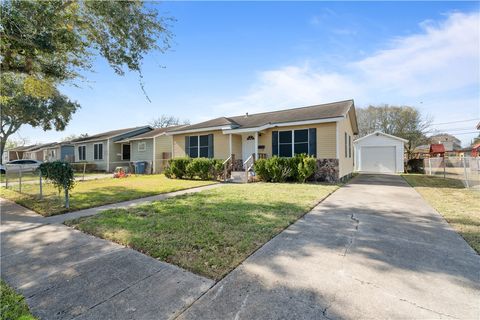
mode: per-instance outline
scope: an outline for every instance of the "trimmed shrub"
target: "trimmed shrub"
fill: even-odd
[[[164,173],[166,177],[171,178],[183,179],[184,178],[192,179],[196,178],[204,180],[218,179],[223,172],[223,161],[215,159],[203,158],[177,158],[169,160],[169,166],[164,169]]]
[[[197,177],[202,180],[207,180],[212,179],[213,168],[214,164],[212,159],[204,158],[196,158],[191,160],[191,162],[187,165],[186,169],[186,173],[187,177],[192,178]]]
[[[314,174],[316,167],[316,158],[301,154],[291,158],[277,157],[277,156],[267,159],[260,159],[256,161],[254,167],[256,174],[260,180],[268,182],[283,182],[292,181],[305,182]]]
[[[316,168],[316,160],[314,157],[308,156],[304,156],[299,159],[299,162],[297,166],[297,173],[298,171],[297,181],[301,182],[305,182],[314,175]]]
[[[172,173],[170,174],[179,179],[182,179],[185,175],[186,177],[186,170],[188,165],[191,160],[190,158],[177,158],[169,161],[169,168],[171,172]]]
[[[40,165],[39,169],[43,177],[49,181],[58,189],[59,193],[63,190],[65,194],[65,207],[69,209],[69,191],[74,188],[75,183],[74,172],[72,167],[70,163],[59,161],[54,161],[52,162],[45,162]]]

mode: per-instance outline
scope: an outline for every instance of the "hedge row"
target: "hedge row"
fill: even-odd
[[[165,168],[164,173],[166,177],[171,178],[184,179],[182,178],[192,179],[197,178],[203,180],[214,180],[219,179],[223,171],[222,160],[203,158],[177,158],[169,160],[169,166]]]
[[[305,182],[314,175],[316,168],[316,160],[314,157],[303,154],[290,158],[279,157],[275,156],[267,159],[260,159],[255,162],[254,169],[257,176],[260,180],[268,182],[286,182],[288,181]]]

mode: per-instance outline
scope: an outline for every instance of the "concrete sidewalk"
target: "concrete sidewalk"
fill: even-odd
[[[110,209],[123,208],[128,208],[134,206],[145,204],[154,201],[159,201],[178,196],[182,195],[195,193],[219,187],[223,186],[225,184],[218,183],[214,184],[203,186],[172,192],[137,199],[100,206],[83,210],[75,211],[68,213],[44,218],[44,223],[62,223],[65,221],[82,217],[94,215],[102,211]]]
[[[33,314],[42,319],[171,319],[177,315],[214,284],[212,280],[193,274],[177,267],[151,258],[136,251],[83,233],[59,224],[46,224],[45,219],[40,217],[35,213],[4,199],[0,200],[2,211],[2,230],[0,234],[1,254],[1,278],[25,296]]]
[[[265,245],[219,282],[181,315],[179,319],[439,319],[447,318],[462,319],[480,319],[480,258],[457,233],[453,231],[446,221],[422,199],[420,195],[399,176],[391,175],[361,175],[351,183],[337,191],[298,221]]]

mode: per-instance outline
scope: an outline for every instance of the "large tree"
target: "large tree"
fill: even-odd
[[[416,108],[409,106],[400,106],[380,105],[378,106],[370,106],[366,108],[359,108],[357,111],[357,117],[359,129],[359,137],[364,136],[378,130],[388,134],[394,135],[408,140],[409,141],[406,145],[406,150],[409,156],[412,154],[415,147],[428,142],[427,134],[431,121],[427,118],[421,115],[420,111]]]
[[[159,117],[152,119],[149,124],[153,127],[156,128],[162,128],[180,125],[183,124],[185,125],[190,124],[189,120],[180,120],[180,118],[163,114]]]
[[[0,102],[5,109],[12,103],[12,109],[18,110],[18,103],[25,102],[25,108],[31,108],[32,100],[44,106],[54,104],[58,109],[62,104],[62,120],[58,122],[58,126],[49,120],[49,112],[45,112],[46,118],[24,123],[49,129],[62,130],[77,107],[73,108],[72,102],[60,94],[58,89],[61,84],[72,84],[77,85],[84,80],[85,71],[92,71],[93,62],[96,56],[103,56],[118,75],[123,75],[127,70],[139,73],[140,86],[143,91],[141,64],[145,54],[151,51],[163,52],[169,48],[172,35],[168,30],[168,23],[172,19],[159,17],[158,12],[150,5],[146,7],[142,1],[82,1],[62,0],[46,1],[24,0],[6,0],[1,2],[0,49],[0,81],[4,83],[14,78],[14,86],[1,85]],[[24,114],[9,112],[9,119],[2,117],[2,128],[8,127],[0,133],[2,154],[6,139],[17,130]],[[23,99],[18,98],[20,94],[24,95]]]
[[[71,119],[72,115],[80,106],[76,103],[71,101],[55,89],[49,98],[40,98],[31,96],[25,93],[22,81],[14,76],[9,77],[2,77],[1,87],[2,93],[9,97],[6,101],[0,101],[0,149],[3,153],[8,138],[14,133],[23,125],[27,124],[33,127],[40,127],[44,130],[63,130]]]

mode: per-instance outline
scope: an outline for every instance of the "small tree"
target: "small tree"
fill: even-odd
[[[68,210],[69,206],[69,192],[74,186],[75,182],[73,169],[70,163],[59,161],[55,161],[53,162],[46,162],[41,164],[39,168],[42,176],[46,179],[52,182],[57,189],[60,194],[63,188],[65,195],[65,206]]]

